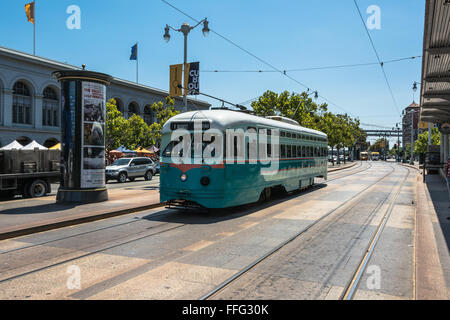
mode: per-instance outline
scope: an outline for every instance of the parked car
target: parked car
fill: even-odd
[[[160,172],[160,163],[158,160],[155,164],[155,165],[156,172],[154,173],[159,174]]]
[[[152,180],[153,176],[156,172],[156,165],[151,159],[143,157],[137,158],[122,158],[117,160],[112,164],[106,167],[106,181],[111,180],[116,180],[120,183],[124,183],[128,180],[133,181],[139,177],[144,177],[146,181]]]

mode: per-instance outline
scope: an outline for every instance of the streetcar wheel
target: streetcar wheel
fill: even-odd
[[[269,198],[270,200],[271,193],[271,189],[269,188],[267,188],[263,190],[260,196],[259,202],[261,203],[266,202]]]
[[[31,198],[37,198],[45,196],[47,192],[47,184],[45,181],[41,180],[34,180],[30,185],[28,192]]]

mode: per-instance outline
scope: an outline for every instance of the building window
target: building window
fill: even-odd
[[[18,124],[31,124],[31,117],[32,101],[30,91],[28,87],[25,83],[21,82],[16,82],[13,88],[13,107],[12,105],[13,113],[13,123]]]
[[[144,121],[148,124],[146,125],[151,125],[153,122],[153,112],[150,105],[146,105],[144,109]]]
[[[131,102],[128,107],[128,115],[127,119],[128,118],[134,115],[134,114],[139,115],[140,111],[139,113],[139,107],[136,102]]]
[[[60,124],[58,122],[59,114],[58,110],[59,106],[58,97],[55,90],[49,87],[44,90],[43,94],[42,117],[42,122],[43,126],[52,126],[56,127]]]
[[[121,112],[122,113],[124,113],[123,103],[121,99],[117,97],[114,97],[116,98],[112,98],[116,101],[117,110]]]

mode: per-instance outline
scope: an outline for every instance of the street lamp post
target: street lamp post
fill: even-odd
[[[209,26],[209,21],[205,18],[194,26],[191,26],[187,23],[183,23],[180,29],[176,29],[166,24],[164,38],[165,41],[168,42],[170,41],[170,29],[179,32],[183,33],[184,37],[184,60],[183,67],[185,71],[187,68],[187,41],[190,31],[197,27],[199,25],[203,23],[203,27],[202,31],[204,36],[207,37],[210,31]],[[187,100],[187,92],[186,87],[183,91],[183,99],[186,113],[188,111]]]

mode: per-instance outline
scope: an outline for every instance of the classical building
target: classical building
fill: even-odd
[[[60,87],[58,82],[53,78],[52,73],[57,70],[77,70],[81,68],[6,48],[0,46],[0,147],[16,140],[24,144],[35,139],[39,143],[46,146],[52,146],[60,141]],[[149,125],[157,120],[149,107],[155,102],[162,101],[169,95],[167,91],[162,90],[120,79],[114,78],[107,90],[107,99],[115,98],[121,112],[127,117],[133,114],[139,114]],[[188,110],[207,110],[211,105],[204,101],[193,99],[188,99]],[[175,98],[175,108],[180,111],[185,107],[181,98]]]
[[[403,126],[402,125],[403,136],[402,145],[406,147],[406,144],[411,143],[411,134],[413,129],[414,133],[413,138],[415,142],[418,138],[419,133],[419,120],[420,106],[414,102],[408,106],[403,112],[403,118],[402,122]]]

